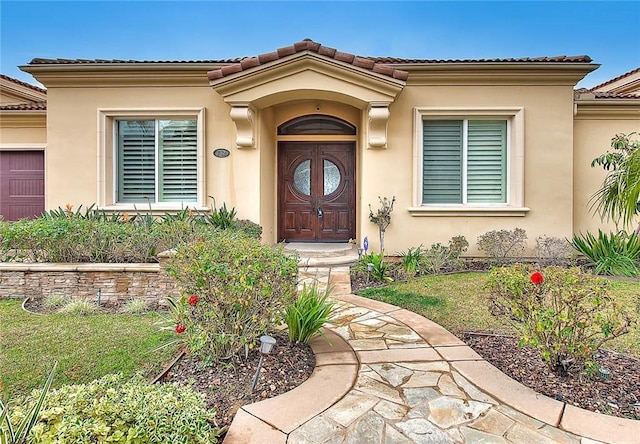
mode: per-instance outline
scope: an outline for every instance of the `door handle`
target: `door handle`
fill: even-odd
[[[323,213],[322,209],[318,208],[317,212],[318,218],[322,218],[323,217]]]

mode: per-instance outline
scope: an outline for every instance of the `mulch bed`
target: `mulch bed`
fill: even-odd
[[[278,334],[273,336],[277,342],[273,352],[264,358],[255,390],[251,391],[252,382],[258,366],[260,355],[256,349],[251,350],[247,358],[217,366],[205,366],[195,357],[186,355],[171,368],[163,380],[192,386],[197,391],[204,394],[208,407],[216,410],[216,425],[224,430],[230,425],[237,410],[244,405],[274,397],[294,389],[308,379],[315,367],[315,357],[309,345],[290,343],[287,334]]]
[[[512,378],[540,393],[583,409],[606,414],[640,420],[640,360],[618,353],[601,349],[597,352],[595,357],[600,366],[610,371],[610,378],[606,380],[599,376],[589,377],[584,375],[560,376],[554,373],[542,360],[538,351],[527,347],[518,348],[517,339],[507,336],[467,333],[461,338],[486,360]]]

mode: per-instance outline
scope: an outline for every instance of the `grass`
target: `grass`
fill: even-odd
[[[466,331],[487,331],[510,334],[513,330],[508,323],[491,315],[488,308],[487,293],[483,288],[487,276],[482,273],[462,273],[447,275],[432,275],[392,284],[388,286],[363,290],[357,294],[370,298],[386,302],[418,313],[432,320],[458,336]],[[612,280],[613,295],[630,313],[636,324],[632,326],[631,332],[605,344],[605,347],[640,359],[640,306],[640,281]]]
[[[30,390],[41,386],[54,361],[60,361],[53,385],[55,387],[65,384],[85,383],[111,373],[121,372],[126,376],[139,372],[149,377],[160,372],[162,365],[168,363],[174,355],[176,349],[169,347],[154,351],[159,346],[167,342],[173,335],[169,332],[159,332],[156,323],[160,316],[154,313],[132,316],[127,315],[101,314],[82,315],[64,314],[36,315],[22,311],[20,300],[2,300],[0,305],[0,394],[3,400],[26,394]]]

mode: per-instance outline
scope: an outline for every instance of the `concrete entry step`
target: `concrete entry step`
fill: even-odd
[[[357,249],[355,245],[350,243],[311,243],[293,242],[284,244],[284,252],[292,254],[297,253],[299,258],[299,266],[305,266],[320,267],[327,266],[346,265],[354,263],[358,261]]]

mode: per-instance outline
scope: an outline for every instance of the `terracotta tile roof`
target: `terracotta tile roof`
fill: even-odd
[[[46,90],[37,86],[27,83],[0,73],[0,78],[4,79],[11,82],[24,86],[39,92],[41,93],[45,93],[46,95]]]
[[[509,58],[473,59],[409,59],[389,57],[367,57],[377,63],[392,64],[435,64],[458,63],[589,63],[593,60],[588,56],[584,55],[574,56],[563,56],[545,57]]]
[[[595,94],[595,98],[598,99],[602,98],[603,99],[631,99],[640,100],[640,95],[628,93],[627,94],[623,93],[603,92],[589,91],[594,94]]]
[[[255,57],[245,58],[236,63],[214,70],[208,72],[208,76],[209,80],[214,80],[277,60],[298,53],[306,51],[312,52],[324,56],[361,68],[390,77],[401,80],[407,80],[408,76],[408,72],[391,67],[384,63],[380,63],[370,58],[363,57],[348,53],[338,51],[335,49],[320,44],[309,39],[305,39],[290,46],[280,48],[273,52],[261,54]]]
[[[597,85],[590,89],[593,90],[598,89],[604,86],[608,85],[626,77],[636,73],[640,72],[640,67],[637,68],[621,75]]]
[[[239,62],[242,58],[227,59],[219,60],[138,60],[108,59],[68,59],[58,58],[54,59],[40,58],[34,58],[28,63],[31,65],[61,65],[94,64],[155,64],[178,63],[195,63],[226,64]]]
[[[626,99],[640,101],[640,95],[627,93],[601,92],[594,91],[591,89],[583,88],[579,88],[574,90],[574,97],[577,99],[585,98],[588,99],[590,95],[592,99]],[[584,95],[586,97],[581,97]]]
[[[0,111],[46,111],[47,107],[47,101],[43,101],[41,102],[31,102],[20,104],[0,105]]]

